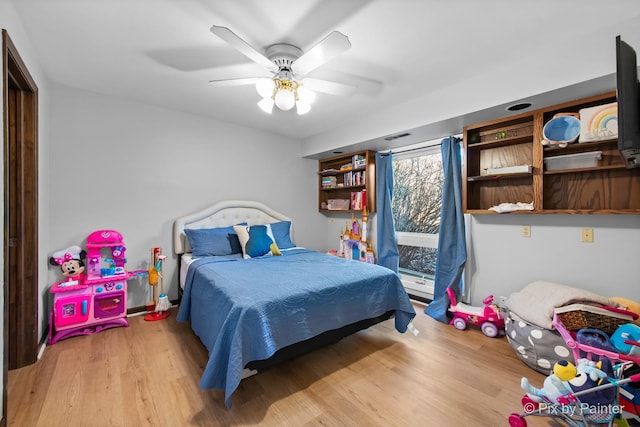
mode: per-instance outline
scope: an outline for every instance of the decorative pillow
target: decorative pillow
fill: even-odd
[[[234,226],[234,230],[236,231],[242,250],[244,258],[248,259],[248,258],[266,255],[281,255],[278,246],[273,237],[270,227],[267,225],[256,225],[252,226]]]
[[[184,229],[192,249],[193,256],[197,257],[208,256],[217,256],[230,255],[236,253],[241,253],[242,249],[237,236],[232,225],[227,227],[205,229]],[[245,222],[240,225],[246,225]]]
[[[269,224],[275,241],[280,249],[286,249],[290,248],[295,247],[295,244],[291,241],[290,234],[291,221],[282,221],[278,222]]]
[[[231,254],[241,254],[242,252],[242,248],[239,241],[238,236],[235,232],[235,229],[233,232],[228,234],[228,237],[231,248]]]

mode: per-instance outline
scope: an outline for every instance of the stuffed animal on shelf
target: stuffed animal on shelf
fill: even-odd
[[[78,246],[74,245],[64,249],[54,252],[50,258],[49,263],[54,266],[59,266],[62,272],[62,275],[69,281],[75,280],[83,276],[85,272],[85,267],[84,260],[86,257],[86,251],[82,249]]]

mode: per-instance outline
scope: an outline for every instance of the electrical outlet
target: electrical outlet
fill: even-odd
[[[592,228],[583,228],[581,234],[581,241],[587,243],[591,243],[594,241],[594,237],[593,230]]]
[[[532,237],[531,236],[531,226],[527,225],[523,225],[521,228],[521,237],[526,238]]]

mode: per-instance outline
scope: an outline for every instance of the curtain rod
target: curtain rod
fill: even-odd
[[[430,147],[441,146],[442,146],[442,142],[438,143],[440,144],[425,145],[427,146],[417,147],[413,148],[404,150],[397,151],[389,150],[388,152],[384,152],[380,153],[381,155],[398,154],[410,152],[419,150],[423,150]],[[462,140],[461,138],[456,136],[451,136],[456,139],[456,143],[460,143]]]

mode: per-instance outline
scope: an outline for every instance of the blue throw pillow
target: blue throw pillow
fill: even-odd
[[[271,252],[271,246],[274,242],[267,233],[267,227],[263,225],[250,226],[248,233],[249,233],[249,238],[245,246],[245,252],[250,257],[255,257],[265,255]]]
[[[239,241],[238,235],[234,231],[233,233],[229,233],[228,236],[229,241],[231,248],[231,253],[233,254],[237,254],[242,253],[242,248]]]
[[[226,227],[203,229],[185,229],[185,233],[189,241],[192,251],[193,256],[197,257],[210,256],[220,256],[229,255],[242,252],[237,236],[232,226]]]
[[[280,249],[286,249],[291,248],[296,246],[291,240],[290,233],[291,221],[280,221],[282,222],[271,223],[270,225],[274,239],[275,239],[276,243]]]

